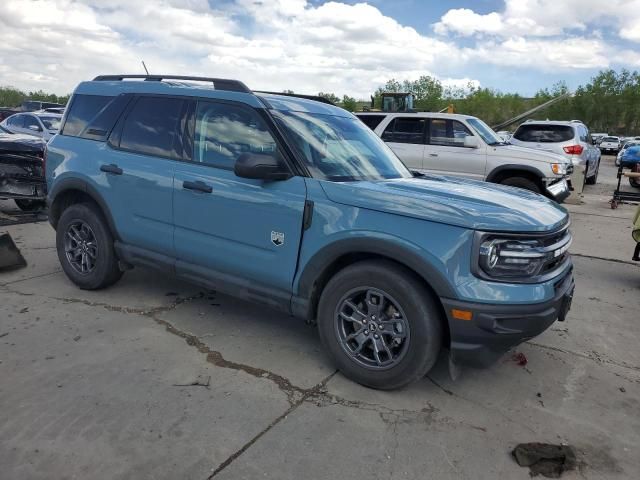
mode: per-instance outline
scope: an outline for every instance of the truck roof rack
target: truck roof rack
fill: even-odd
[[[156,75],[134,74],[120,74],[116,75],[99,75],[92,80],[97,81],[121,81],[127,79],[142,79],[146,81],[179,80],[192,81],[211,82],[216,90],[221,90],[248,93],[252,93],[250,89],[242,82],[237,80],[206,77],[171,75]]]
[[[308,100],[312,100],[324,103],[335,106],[335,104],[329,100],[323,97],[314,95],[306,95],[302,94],[288,93],[268,91],[254,91],[254,93],[259,93],[277,95],[293,97],[306,99]]]

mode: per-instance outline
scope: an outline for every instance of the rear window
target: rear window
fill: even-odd
[[[360,120],[371,129],[374,130],[381,122],[385,117],[384,115],[364,115],[362,116],[358,116],[356,117]]]
[[[129,95],[121,95],[116,97],[110,96],[88,95],[74,95],[62,133],[63,135],[79,137],[94,140],[105,141],[114,125],[130,99]]]
[[[565,125],[521,125],[515,133],[514,138],[521,141],[527,142],[556,143],[568,141],[574,139],[574,132],[573,127]]]
[[[619,140],[618,138],[614,137],[606,137],[601,141],[606,142],[618,142]]]

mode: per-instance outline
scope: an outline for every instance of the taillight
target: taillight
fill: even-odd
[[[574,155],[578,155],[582,154],[584,148],[580,145],[573,145],[571,146],[567,146],[563,147],[563,150],[568,154]]]

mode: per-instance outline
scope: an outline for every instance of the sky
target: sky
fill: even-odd
[[[285,0],[0,0],[0,85],[63,94],[70,93],[78,82],[108,73],[144,73],[140,61],[144,60],[151,73],[209,76],[240,79],[254,90],[285,90],[313,94],[323,91],[365,99],[389,79],[414,80],[421,75],[432,75],[446,85],[461,86],[472,84],[527,96],[563,80],[572,88],[585,83],[601,69],[640,69],[640,0],[373,0],[363,1]]]

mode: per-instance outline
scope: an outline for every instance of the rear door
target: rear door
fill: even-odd
[[[424,168],[429,172],[437,174],[465,177],[483,181],[485,176],[486,160],[486,148],[484,142],[479,141],[480,148],[469,148],[464,146],[466,136],[475,135],[463,123],[457,120],[441,118],[430,118],[429,124],[428,140],[424,156]]]
[[[414,116],[396,116],[385,128],[381,135],[382,141],[383,139],[409,169],[418,170],[423,170],[424,166],[423,162],[424,158],[424,144],[426,128],[426,122],[425,118]]]
[[[175,246],[178,258],[175,270],[183,276],[211,284],[216,288],[241,288],[244,296],[258,295],[264,300],[265,296],[288,305],[302,232],[303,211],[305,207],[306,189],[304,178],[295,176],[283,181],[266,181],[241,178],[234,174],[234,165],[237,158],[244,153],[270,154],[281,157],[280,149],[265,118],[255,110],[244,105],[230,102],[204,100],[196,102],[195,121],[191,121],[187,138],[193,139],[192,160],[176,165],[174,190]]]
[[[126,244],[144,249],[147,254],[152,253],[174,258],[173,239],[173,178],[176,161],[182,158],[182,149],[180,132],[186,115],[187,102],[183,99],[163,96],[140,96],[129,100],[127,109],[112,132],[105,152],[100,156],[96,166],[99,171],[99,188],[110,209],[122,241]]]
[[[24,124],[25,114],[16,114],[7,119],[6,122],[7,128],[11,131],[15,133],[24,133]]]

